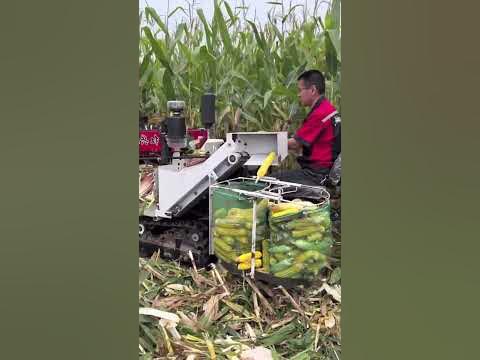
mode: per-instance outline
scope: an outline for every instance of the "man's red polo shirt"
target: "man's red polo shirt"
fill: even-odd
[[[337,112],[334,106],[325,98],[319,100],[308,115],[301,126],[293,137],[303,146],[303,154],[297,160],[302,168],[309,168],[315,170],[329,170],[333,164],[334,127],[332,118]]]

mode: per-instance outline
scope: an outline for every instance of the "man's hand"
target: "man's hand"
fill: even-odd
[[[300,152],[302,149],[302,145],[293,138],[289,138],[291,139],[288,139],[288,150],[294,151],[296,152]]]

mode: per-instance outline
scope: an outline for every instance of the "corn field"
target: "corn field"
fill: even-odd
[[[319,14],[319,6],[326,1],[317,1],[312,12],[297,12],[303,5],[289,6],[282,1],[272,1],[267,20],[264,24],[246,17],[245,7],[232,7],[227,0],[214,0],[214,14],[209,22],[201,8],[195,9],[193,5],[178,7],[162,19],[152,7],[146,7],[140,14],[139,84],[140,90],[140,112],[161,117],[165,114],[167,101],[175,99],[186,101],[187,127],[200,127],[200,96],[209,90],[217,95],[215,135],[222,137],[228,131],[293,131],[308,111],[298,104],[296,81],[302,71],[312,68],[320,69],[326,76],[326,96],[340,109],[341,50],[340,0],[329,0],[326,15],[322,18]],[[183,12],[187,18],[173,27],[167,27],[169,18],[177,12]]]

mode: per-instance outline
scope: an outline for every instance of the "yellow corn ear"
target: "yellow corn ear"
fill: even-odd
[[[294,276],[298,274],[303,268],[303,264],[296,263],[290,267],[284,270],[280,271],[276,273],[275,274],[276,277],[285,278],[289,278]]]
[[[257,180],[261,177],[262,177],[266,175],[268,170],[275,159],[276,155],[275,152],[270,152],[260,167],[257,172]]]
[[[299,209],[295,208],[291,208],[283,210],[274,213],[273,212],[271,217],[274,218],[290,215],[295,214],[299,212]]]
[[[247,270],[251,268],[251,262],[249,261],[247,262],[242,262],[237,265],[238,270]],[[262,260],[260,259],[256,259],[255,262],[255,267],[258,268],[262,266]]]
[[[239,236],[246,236],[250,233],[249,232],[248,230],[243,228],[233,229],[224,228],[216,226],[215,229],[218,235],[219,234],[221,236],[230,236],[234,237]]]
[[[239,222],[240,221],[251,221],[253,213],[251,208],[243,209],[235,208],[231,208],[228,212],[228,217],[231,218],[237,218]]]
[[[247,236],[238,236],[234,238],[241,244],[244,245],[250,245],[249,237]]]
[[[292,232],[292,236],[295,238],[301,238],[305,236],[311,235],[319,232],[319,227],[317,226],[310,226],[312,227],[307,227],[300,230],[293,230]]]
[[[271,203],[270,208],[273,214],[274,213],[279,212],[284,210],[291,209],[299,210],[303,209],[303,206],[298,204],[299,203],[280,203],[276,204],[272,204]]]
[[[245,262],[249,262],[251,259],[252,254],[251,252],[240,255],[236,258],[236,262],[241,263]],[[255,251],[255,259],[259,259],[262,257],[262,253],[259,251]]]

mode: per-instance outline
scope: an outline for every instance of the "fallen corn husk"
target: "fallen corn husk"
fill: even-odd
[[[154,174],[154,168],[149,166],[139,167],[139,198],[141,199],[148,195],[153,189],[155,181]]]
[[[180,320],[179,316],[173,313],[171,313],[152,308],[146,308],[143,307],[139,308],[139,314],[142,315],[148,315],[178,323]]]
[[[150,207],[154,204],[155,200],[154,189],[155,185],[154,167],[146,165],[139,167],[139,213],[143,214],[146,209]]]

